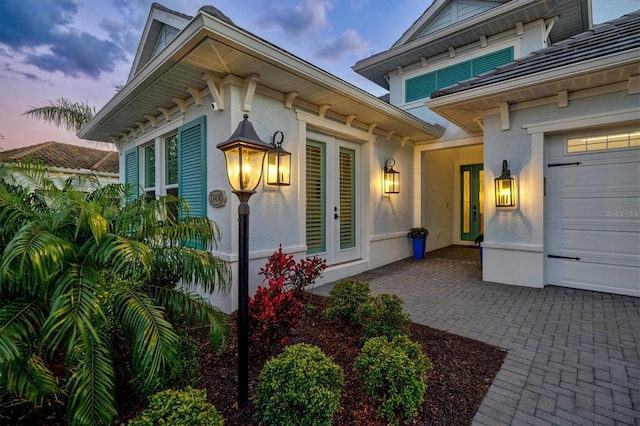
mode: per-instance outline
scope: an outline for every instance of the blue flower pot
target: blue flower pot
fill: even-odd
[[[412,237],[413,249],[413,258],[416,259],[423,259],[424,257],[425,252],[426,248],[426,236],[419,236],[415,237]]]

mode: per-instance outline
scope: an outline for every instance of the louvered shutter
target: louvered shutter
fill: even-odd
[[[339,159],[339,174],[340,220],[340,249],[345,249],[355,247],[355,151],[347,148],[340,148]]]
[[[179,196],[185,200],[189,205],[190,211],[189,215],[195,217],[206,217],[206,117],[203,116],[180,127],[178,131],[178,153],[179,169],[178,180]],[[183,211],[180,215],[184,215]]]
[[[436,91],[436,79],[434,72],[422,75],[407,80],[405,84],[405,101],[409,102],[421,99],[429,98],[432,92]]]
[[[474,76],[478,75],[513,61],[514,55],[513,46],[499,51],[476,58],[472,60],[472,72]]]
[[[466,61],[461,63],[450,66],[437,71],[437,88],[440,89],[453,85],[463,80],[469,79],[471,76],[471,65],[470,61]]]
[[[137,198],[139,194],[139,174],[138,149],[137,147],[125,152],[125,182],[128,186],[128,191],[126,197],[127,201],[131,201]]]
[[[308,141],[306,148],[306,237],[307,253],[312,254],[326,251],[326,207],[325,194],[325,145],[312,141]]]

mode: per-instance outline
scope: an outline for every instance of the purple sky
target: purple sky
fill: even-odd
[[[42,106],[53,100],[63,97],[85,102],[100,109],[125,82],[152,0],[0,0],[0,150],[44,142],[49,140],[108,148],[108,145],[82,141],[63,129],[20,115],[33,106]],[[238,25],[353,84],[376,95],[384,93],[382,89],[353,72],[350,67],[358,60],[389,48],[427,8],[431,0],[247,0],[159,0],[164,6],[193,16],[203,4],[213,4]],[[593,0],[594,23],[604,22],[640,8],[640,0]]]

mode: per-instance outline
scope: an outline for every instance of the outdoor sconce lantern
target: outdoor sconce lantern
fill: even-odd
[[[515,199],[514,195],[515,185],[515,179],[510,175],[510,171],[507,167],[507,160],[503,160],[502,167],[502,173],[499,177],[495,178],[495,197],[496,207],[511,207],[515,206]]]
[[[267,154],[267,185],[286,186],[290,185],[291,153],[288,152],[281,147],[284,136],[282,131],[276,131],[273,136],[272,141],[272,148]]]
[[[252,125],[248,120],[248,115],[244,113],[244,119],[238,126],[236,130],[228,140],[217,145],[217,148],[224,152],[226,162],[228,179],[233,191],[238,197],[240,201],[238,208],[239,223],[238,284],[238,316],[237,320],[238,338],[238,392],[237,401],[239,407],[246,407],[248,400],[248,372],[249,368],[248,353],[249,318],[248,311],[249,251],[249,218],[250,210],[248,201],[261,179],[265,155],[272,149],[272,145],[260,140]]]
[[[392,158],[390,158],[385,161],[384,169],[383,186],[383,190],[385,194],[399,193],[399,172],[393,169],[393,166],[395,166],[395,160]]]
[[[217,148],[223,151],[226,161],[228,179],[234,193],[237,194],[241,201],[246,201],[253,194],[261,179],[264,159],[266,153],[272,149],[272,145],[260,140],[252,125],[248,120],[248,114],[244,114],[244,119],[238,126],[236,130],[228,140],[217,145]]]

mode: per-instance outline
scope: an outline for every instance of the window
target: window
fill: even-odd
[[[144,148],[144,191],[147,197],[151,198],[155,198],[156,194],[156,189],[155,169],[156,165],[155,152],[155,145],[149,145]]]
[[[640,131],[636,131],[634,132],[618,133],[610,135],[605,135],[577,138],[571,138],[566,141],[566,145],[567,153],[581,153],[585,152],[640,147]]]
[[[306,148],[306,235],[307,253],[312,254],[326,252],[326,242],[325,237],[326,233],[325,202],[325,145],[314,141],[308,141]]]
[[[158,53],[178,34],[179,30],[173,27],[163,24],[158,36],[158,39],[155,46],[153,51],[152,56],[154,56]]]
[[[422,75],[407,79],[405,82],[405,102],[409,102],[429,98],[434,91],[453,85],[459,82],[484,73],[495,68],[513,61],[514,57],[514,50],[512,46],[495,52],[462,62]]]

